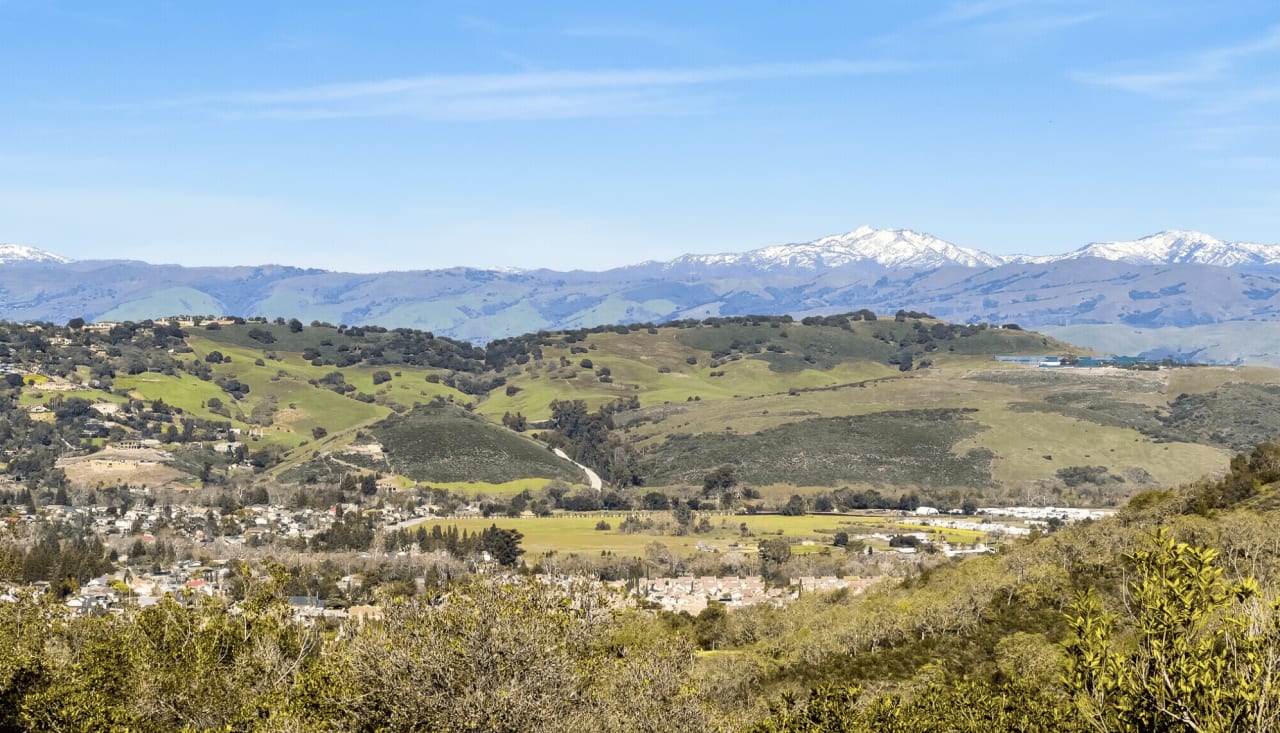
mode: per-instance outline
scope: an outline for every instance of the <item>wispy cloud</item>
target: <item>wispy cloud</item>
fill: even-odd
[[[705,47],[708,43],[700,35],[687,29],[670,27],[652,24],[631,22],[624,23],[597,22],[570,25],[562,30],[562,34],[569,37],[596,40],[632,42],[662,47],[676,48]]]
[[[1277,128],[1273,121],[1280,93],[1280,27],[1275,26],[1256,37],[1209,49],[1165,58],[1157,62],[1130,65],[1129,70],[1077,71],[1070,75],[1075,81],[1154,99],[1168,104],[1177,115],[1174,123],[1189,140],[1190,147],[1206,151],[1227,151],[1247,141],[1277,141]]]
[[[1208,85],[1220,86],[1221,82],[1232,80],[1240,69],[1256,58],[1280,52],[1280,26],[1276,26],[1260,37],[1238,43],[1167,60],[1161,68],[1149,68],[1139,71],[1103,72],[1078,71],[1072,75],[1077,81],[1114,88],[1123,91],[1151,96],[1175,96],[1198,95]]]
[[[878,47],[892,48],[909,44],[924,48],[934,47],[955,49],[967,58],[996,59],[1003,63],[1023,55],[1049,36],[1066,33],[1109,17],[1112,11],[1094,0],[969,0],[950,4],[935,14],[921,18],[893,32],[875,38]]]
[[[954,3],[945,10],[929,19],[929,23],[936,26],[970,25],[982,30],[1007,32],[1015,34],[1038,35],[1066,29],[1095,21],[1107,16],[1107,12],[1094,8],[1082,8],[1080,3],[1069,0],[978,0]]]
[[[985,19],[1014,10],[1037,4],[1036,0],[977,0],[973,1],[953,3],[945,10],[932,18],[933,23],[943,25],[957,23],[965,23]]]
[[[457,16],[457,25],[464,29],[495,35],[505,33],[507,29],[501,25],[483,17],[469,14],[464,14]]]
[[[1087,12],[1034,15],[992,21],[983,25],[986,30],[995,31],[1008,36],[1034,37],[1061,31],[1091,23],[1106,18],[1108,14],[1103,11],[1085,11]]]
[[[233,117],[262,117],[302,119],[401,116],[429,119],[485,119],[614,116],[621,114],[663,114],[698,108],[701,100],[679,91],[686,88],[805,78],[864,76],[900,72],[913,68],[913,64],[886,60],[856,61],[839,60],[666,69],[568,71],[541,71],[495,74],[428,75],[319,85],[264,91],[244,91],[186,96],[153,102],[115,105],[116,109],[205,109]]]

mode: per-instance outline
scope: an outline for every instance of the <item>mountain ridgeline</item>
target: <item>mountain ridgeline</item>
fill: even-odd
[[[462,268],[429,271],[352,274],[282,266],[189,268],[113,260],[75,262],[11,244],[0,255],[0,318],[63,323],[74,317],[105,321],[138,320],[188,313],[298,317],[302,320],[415,328],[477,343],[542,330],[573,329],[595,325],[765,313],[804,316],[868,309],[888,314],[902,308],[918,309],[955,322],[1017,322],[1034,328],[1094,326],[1133,330],[1243,322],[1275,322],[1280,311],[1280,246],[1226,242],[1196,232],[1166,232],[1130,242],[1094,243],[1060,256],[998,256],[907,230],[863,229],[802,244],[771,246],[739,254],[687,255],[668,262],[650,262],[600,272],[504,271]],[[1204,359],[1274,361],[1280,357],[1267,348],[1205,350],[1212,338],[1178,348]],[[1147,348],[1155,355],[1166,342],[1159,340]]]

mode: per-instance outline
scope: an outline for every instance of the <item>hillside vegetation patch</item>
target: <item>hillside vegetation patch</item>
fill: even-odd
[[[927,409],[805,420],[746,435],[726,434],[674,435],[645,452],[646,475],[651,484],[701,484],[703,475],[721,465],[731,464],[740,481],[752,484],[788,483],[793,485],[830,486],[846,483],[901,486],[941,487],[946,486],[984,487],[990,485],[990,451],[978,448],[958,455],[951,450],[956,442],[976,434],[982,427],[970,418],[968,409]]]
[[[977,355],[1023,353],[1061,349],[1064,345],[1035,333],[977,325],[950,324],[929,318],[904,317],[866,321],[858,313],[834,316],[806,318],[799,324],[754,323],[734,321],[681,330],[677,337],[680,342],[695,349],[710,351],[712,366],[743,358],[761,359],[769,363],[772,370],[780,372],[796,372],[808,369],[827,370],[851,360],[878,362],[893,365],[904,371],[928,365],[935,354]]]
[[[1227,383],[1207,394],[1182,394],[1172,401],[1160,435],[1169,439],[1223,446],[1238,451],[1246,450],[1251,446],[1272,440],[1280,435],[1280,385]]]
[[[559,479],[581,483],[582,473],[537,443],[451,406],[435,407],[421,406],[403,415],[393,416],[373,426],[370,431],[381,444],[386,455],[386,464],[393,472],[421,482],[446,482],[473,481],[499,484],[523,478]]]

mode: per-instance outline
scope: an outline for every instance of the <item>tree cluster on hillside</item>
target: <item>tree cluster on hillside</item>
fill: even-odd
[[[602,479],[618,487],[641,486],[644,480],[636,453],[624,437],[614,431],[613,415],[619,412],[639,408],[639,399],[633,396],[607,403],[594,412],[589,412],[583,400],[556,400],[551,403],[550,431],[541,435],[550,446],[562,448],[574,461],[591,467],[598,472]]]

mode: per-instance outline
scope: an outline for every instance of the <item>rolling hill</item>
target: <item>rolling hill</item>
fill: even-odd
[[[376,471],[393,480],[504,495],[553,482],[583,483],[580,470],[551,454],[545,443],[561,444],[627,492],[666,486],[698,493],[706,476],[727,466],[736,485],[771,499],[845,491],[917,496],[918,500],[956,506],[967,496],[986,501],[1105,504],[1224,469],[1231,452],[1280,432],[1280,374],[1270,369],[1225,367],[1044,369],[1034,366],[1038,358],[1085,353],[1070,345],[1024,329],[951,324],[914,312],[887,319],[859,312],[797,321],[784,317],[729,318],[530,334],[479,348],[421,332],[260,321],[189,323],[179,332],[183,347],[148,368],[125,350],[115,357],[94,346],[94,332],[41,327],[71,334],[64,350],[87,349],[89,363],[55,379],[66,392],[24,387],[22,405],[61,404],[72,396],[139,412],[178,411],[167,423],[179,428],[189,421],[221,423],[241,433],[261,478],[304,484],[354,471]],[[178,465],[196,473],[204,461],[231,472],[234,466],[158,423]],[[563,421],[567,405],[579,403],[574,420],[597,420],[599,433],[583,444]],[[122,367],[104,388],[92,385],[114,363]],[[993,359],[1020,354],[1027,364]]]

